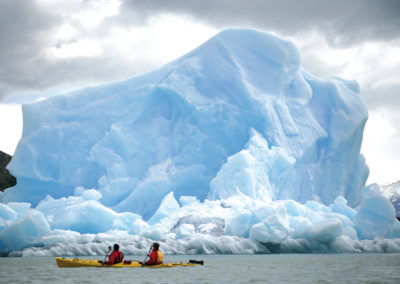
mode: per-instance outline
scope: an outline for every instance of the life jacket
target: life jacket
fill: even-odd
[[[115,253],[114,265],[116,263],[119,263],[123,261],[124,256],[122,252],[120,251],[116,251],[112,252]]]
[[[159,249],[157,252],[156,261],[155,259],[155,264],[162,264],[163,262],[163,254]]]

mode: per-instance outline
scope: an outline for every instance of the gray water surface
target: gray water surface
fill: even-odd
[[[400,254],[278,254],[272,255],[229,255],[165,256],[164,261],[168,262],[179,261],[185,262],[190,259],[205,260],[205,266],[187,267],[179,267],[162,269],[138,268],[58,268],[54,257],[32,258],[0,258],[0,283],[136,283],[400,283]],[[125,259],[141,259],[141,256],[129,256]]]

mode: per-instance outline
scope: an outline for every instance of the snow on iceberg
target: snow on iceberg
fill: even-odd
[[[11,251],[15,251],[20,250],[30,245],[34,244],[39,243],[41,238],[51,234],[51,230],[43,214],[33,209],[30,213],[19,219],[11,224],[6,228],[0,232],[0,250],[3,252],[8,250]]]
[[[396,251],[399,247],[399,226],[388,206],[377,192],[363,194],[369,170],[360,151],[367,111],[361,100],[357,83],[336,78],[318,79],[301,68],[299,51],[292,43],[259,31],[235,29],[223,31],[191,52],[157,70],[120,82],[88,88],[23,106],[24,122],[23,135],[8,169],[18,178],[18,184],[0,195],[0,246],[3,252],[25,249],[25,254],[31,254],[40,247],[51,254],[62,253],[71,254],[65,246],[66,241],[88,247],[74,253],[94,254],[107,248],[97,244],[123,236],[129,253],[142,251],[141,240],[160,240],[168,253],[248,253],[270,251]],[[25,226],[20,221],[34,212],[41,212],[42,220],[50,229],[39,235],[32,229],[19,247],[7,244],[9,228]],[[375,197],[384,213],[376,215],[369,204]],[[383,225],[375,226],[365,220],[372,216]],[[17,207],[18,203],[28,204],[33,208]],[[387,238],[378,242],[373,238]]]

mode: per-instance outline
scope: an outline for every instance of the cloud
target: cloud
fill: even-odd
[[[245,26],[267,30],[289,37],[295,37],[298,45],[307,34],[318,34],[317,39],[326,45],[322,46],[318,41],[301,50],[306,67],[316,71],[317,76],[340,75],[340,65],[328,65],[324,69],[320,56],[312,51],[320,51],[317,47],[323,47],[325,52],[335,47],[336,51],[371,40],[378,41],[399,39],[400,16],[398,17],[400,1],[385,0],[381,1],[324,1],[316,0],[294,1],[285,0],[273,1],[256,1],[218,0],[191,1],[177,0],[166,1],[106,0],[101,1],[85,0],[72,0],[68,1],[56,0],[10,0],[0,2],[0,24],[6,29],[1,29],[0,56],[0,101],[7,96],[18,93],[43,92],[55,86],[69,85],[73,84],[77,88],[92,84],[115,80],[135,75],[157,67],[189,50],[208,38],[218,30],[226,27]],[[192,28],[193,32],[188,32],[187,28]]]
[[[23,1],[1,1],[0,14],[2,26],[11,27],[2,30],[0,35],[7,40],[1,42],[0,99],[13,102],[29,102],[29,97],[33,100],[38,99],[36,93],[53,94],[49,89],[62,89],[69,90],[130,77],[153,69],[181,55],[200,44],[216,33],[216,29],[195,22],[190,17],[161,15],[144,17],[145,21],[136,21],[139,17],[132,11],[120,12],[120,1],[116,0],[101,1],[75,0],[66,1],[58,0]],[[26,94],[24,100],[20,100],[22,94]],[[14,19],[18,22],[14,26]]]
[[[22,133],[22,110],[21,106],[15,105],[0,105],[0,133],[2,138],[0,140],[0,150],[9,154],[12,155],[14,152],[18,142],[21,137]]]
[[[400,23],[400,1],[392,0],[377,1],[373,0],[356,0],[352,1],[342,0],[331,1],[327,0],[305,0],[301,1],[285,0],[272,0],[268,1],[260,0],[249,1],[235,0],[211,0],[197,1],[175,0],[168,1],[158,0],[143,1],[139,0],[126,0],[123,4],[124,8],[139,12],[143,15],[151,15],[155,13],[179,13],[192,15],[203,21],[207,21],[220,28],[228,26],[256,26],[262,29],[277,31],[286,35],[308,31],[315,29],[322,31],[330,43],[336,45],[348,45],[363,41],[380,40],[389,40],[400,37],[399,29]]]
[[[16,86],[25,85],[27,86],[32,85],[31,79],[37,65],[37,55],[40,51],[41,47],[46,40],[45,33],[60,21],[43,11],[32,1],[17,0],[15,1],[0,1],[0,35],[0,60],[1,64],[0,69],[0,95],[4,96],[8,91]]]
[[[337,76],[349,80],[355,80],[360,84],[361,90],[361,94],[369,110],[375,110],[384,107],[393,109],[400,108],[400,39],[389,42],[362,42],[357,45],[345,46],[330,46],[329,43],[320,32],[315,32],[290,37],[299,48],[302,60],[302,66],[311,73],[319,77]]]
[[[370,117],[365,129],[363,142],[362,151],[366,157],[367,164],[370,165],[371,170],[368,183],[372,183],[377,182],[383,184],[388,184],[400,179],[399,178],[400,158],[400,149],[398,146],[400,143],[400,135],[398,125],[393,125],[393,121],[400,121],[400,114],[395,110],[381,109],[383,108],[368,112]]]
[[[39,92],[55,86],[73,84],[77,87],[90,83],[100,82],[106,78],[117,79],[120,72],[111,72],[108,68],[119,64],[119,71],[124,69],[123,59],[114,59],[113,54],[105,54],[107,48],[101,45],[104,36],[101,32],[102,25],[107,18],[118,14],[119,1],[115,0],[107,1],[95,1],[73,0],[69,1],[53,0],[12,0],[8,1],[0,1],[0,25],[7,28],[0,29],[0,63],[0,101],[13,94]]]

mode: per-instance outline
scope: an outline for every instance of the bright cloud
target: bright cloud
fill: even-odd
[[[22,111],[21,106],[17,105],[10,105],[0,104],[0,150],[9,154],[13,156],[15,149],[22,134]]]
[[[110,36],[102,43],[112,48],[114,52],[119,54],[129,60],[138,61],[144,60],[157,62],[162,64],[174,59],[182,55],[201,44],[218,32],[218,30],[200,23],[196,22],[184,16],[169,15],[168,14],[150,18],[146,25],[140,26],[127,27],[116,26],[110,31]]]
[[[369,165],[371,170],[368,183],[372,183],[376,182],[386,184],[391,183],[399,179],[400,159],[400,140],[397,125],[393,125],[393,120],[399,119],[392,117],[397,115],[384,110],[379,110],[369,112],[370,117],[366,126],[364,134],[364,138],[362,148],[362,153],[365,155],[367,164]]]
[[[77,42],[65,43],[58,47],[52,47],[44,50],[44,52],[50,60],[65,59],[77,57],[94,57],[100,55],[102,51],[101,47],[99,46],[97,42],[88,40],[75,41]]]
[[[104,19],[117,15],[119,12],[121,1],[117,0],[70,0],[66,1],[62,0],[35,0],[41,7],[58,16],[63,18],[69,22],[74,23],[86,29],[93,29],[100,25]]]

